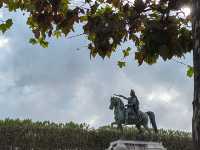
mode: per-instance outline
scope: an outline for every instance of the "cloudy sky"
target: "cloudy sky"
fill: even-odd
[[[5,11],[0,13],[0,19],[14,17],[14,27],[4,35],[0,34],[0,119],[11,118],[22,118],[20,119],[30,118],[34,120],[49,120],[57,122],[65,122],[72,121],[80,123],[86,122],[93,127],[97,127],[111,123],[113,120],[113,112],[108,109],[110,97],[115,93],[121,94],[128,96],[131,88],[135,89],[136,93],[140,102],[140,106],[143,111],[151,110],[155,112],[158,125],[159,128],[179,129],[184,130],[191,131],[192,104],[193,88],[193,80],[186,76],[186,67],[172,61],[164,62],[161,60],[156,64],[152,66],[144,65],[139,67],[134,60],[134,51],[128,61],[128,66],[123,69],[119,69],[116,62],[122,58],[121,53],[115,53],[110,60],[98,58],[90,60],[88,48],[85,48],[87,41],[84,36],[71,39],[64,38],[59,40],[51,40],[49,48],[44,49],[39,46],[33,46],[28,43],[29,38],[33,36],[26,25],[26,18],[19,13],[10,15]],[[188,64],[192,64],[192,54],[187,54],[185,59],[180,60]],[[77,26],[77,33],[71,33],[72,36],[82,31]]]

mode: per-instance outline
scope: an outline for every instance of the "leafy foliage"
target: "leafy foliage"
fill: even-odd
[[[12,24],[13,24],[12,19],[10,19],[6,20],[4,23],[4,20],[2,24],[0,24],[0,30],[3,34],[4,33],[9,29],[11,28]]]
[[[187,75],[188,77],[192,77],[194,73],[194,68],[192,66],[188,66]]]
[[[118,61],[118,65],[121,69],[122,68],[126,66],[126,62],[120,61]]]
[[[118,0],[97,0],[95,1],[87,0],[80,6],[72,6],[74,0],[0,0],[0,7],[8,8],[9,11],[13,11],[20,10],[28,13],[29,15],[27,20],[27,24],[33,32],[34,36],[29,42],[33,44],[39,44],[44,47],[48,47],[47,37],[51,37],[54,36],[58,38],[62,36],[62,35],[67,36],[69,32],[74,31],[73,26],[74,28],[75,23],[82,23],[83,25],[84,34],[86,34],[89,41],[88,47],[90,51],[90,55],[94,58],[97,54],[102,57],[110,57],[118,48],[121,44],[127,41],[132,41],[138,49],[135,53],[135,58],[140,65],[144,62],[151,64],[155,63],[159,57],[166,61],[174,56],[181,57],[187,52],[191,52],[192,48],[191,16],[185,16],[181,9],[184,5],[191,6],[191,0],[162,0],[158,1],[154,0],[136,0],[132,1]],[[0,24],[0,31],[5,32],[12,24],[11,20],[7,20],[6,23]],[[129,47],[128,50],[122,50],[124,57],[129,56]],[[119,67],[123,67],[125,63],[118,62]]]
[[[43,150],[62,150],[69,149],[73,150],[77,149],[84,150],[101,150],[107,148],[110,142],[118,139],[121,135],[119,131],[109,126],[102,127],[98,129],[94,129],[90,128],[87,124],[78,124],[71,122],[63,124],[61,123],[55,123],[47,121],[41,122],[33,122],[30,120],[15,120],[7,119],[0,121],[0,149],[9,149],[28,150],[32,149]],[[167,130],[159,130],[158,135],[153,135],[150,137],[145,134],[140,136],[135,128],[126,128],[124,134],[127,139],[140,140],[142,139],[146,141],[152,140],[162,142],[168,150],[192,150],[191,134],[189,133],[177,131]]]

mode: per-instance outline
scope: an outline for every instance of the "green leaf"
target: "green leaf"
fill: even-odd
[[[34,45],[38,43],[36,39],[35,38],[31,38],[29,41],[29,43],[33,44]]]
[[[139,65],[142,65],[143,62],[145,57],[143,52],[135,52],[135,60],[137,60]]]
[[[18,3],[17,3],[14,1],[9,0],[8,3],[9,1],[8,10],[11,11],[16,11],[17,7],[18,7]]]
[[[54,31],[53,36],[55,36],[57,39],[60,38],[62,33],[60,32],[62,31]]]
[[[126,62],[120,61],[118,61],[118,65],[121,69],[122,68],[126,66]]]
[[[81,16],[80,19],[81,22],[87,21],[88,20],[88,16]]]
[[[0,32],[1,30],[3,34],[4,33],[9,29],[10,29],[13,24],[12,19],[9,19],[4,22],[5,23],[0,24]]]
[[[187,76],[191,78],[193,76],[194,72],[194,68],[192,66],[188,66],[187,75]]]
[[[47,48],[48,46],[48,42],[44,39],[42,38],[38,40],[40,45],[44,48]]]
[[[110,58],[112,54],[112,51],[107,51],[106,54],[107,57]]]
[[[32,45],[39,44],[44,48],[47,48],[48,47],[48,43],[45,39],[41,38],[38,39],[32,38],[29,40],[29,43],[34,44]]]
[[[123,50],[123,54],[125,58],[126,57],[130,55],[129,54],[131,50],[131,48],[129,46],[127,49]]]
[[[13,25],[12,19],[8,19],[6,22],[6,25],[8,29]]]

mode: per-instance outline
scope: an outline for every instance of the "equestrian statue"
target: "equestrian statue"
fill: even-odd
[[[141,125],[142,126],[150,133],[150,131],[148,127],[148,121],[150,118],[150,121],[155,132],[156,133],[158,132],[156,123],[155,118],[154,112],[150,111],[144,112],[140,111],[139,106],[139,102],[137,97],[133,89],[131,89],[130,93],[130,97],[126,97],[122,95],[113,94],[115,95],[110,98],[110,105],[109,107],[112,111],[114,108],[114,116],[115,122],[111,123],[111,125],[112,127],[115,123],[122,132],[123,130],[122,124],[123,125],[136,125],[136,127],[141,133],[142,131]],[[128,101],[128,104],[126,105],[125,106],[123,102],[120,98],[120,97]]]

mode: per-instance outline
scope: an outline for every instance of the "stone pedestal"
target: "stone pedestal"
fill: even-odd
[[[109,148],[105,149],[108,150],[167,150],[167,149],[163,147],[162,143],[155,142],[151,142],[137,141],[131,141],[119,140],[117,141],[111,142]]]

